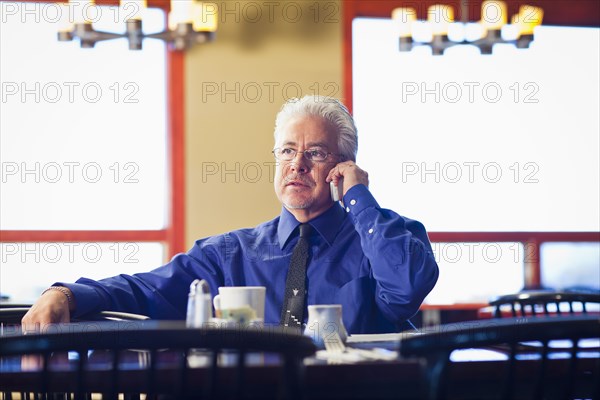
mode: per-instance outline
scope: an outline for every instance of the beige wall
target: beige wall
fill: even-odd
[[[186,244],[189,248],[196,239],[244,227],[250,227],[279,215],[280,206],[274,193],[272,178],[273,160],[272,155],[274,118],[282,103],[288,98],[317,92],[342,97],[341,1],[290,1],[260,2],[227,2],[228,14],[222,15],[215,42],[190,50],[186,56]],[[302,16],[297,18],[297,10],[302,11]],[[218,3],[223,14],[223,3]]]

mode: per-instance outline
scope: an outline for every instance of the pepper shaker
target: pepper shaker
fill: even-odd
[[[208,281],[196,279],[191,284],[188,299],[186,322],[186,326],[192,328],[198,328],[203,327],[203,325],[209,322],[212,317],[212,298]]]

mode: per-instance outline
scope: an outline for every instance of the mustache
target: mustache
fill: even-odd
[[[285,177],[284,177],[282,182],[283,186],[285,186],[290,183],[293,182],[297,182],[306,186],[311,187],[315,186],[315,182],[310,179],[307,179],[306,177],[296,174],[291,174]]]

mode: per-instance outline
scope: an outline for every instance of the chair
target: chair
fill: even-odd
[[[561,305],[568,305],[568,314],[573,315],[579,312],[584,314],[588,313],[588,304],[593,303],[600,304],[600,293],[541,291],[524,291],[514,294],[504,295],[492,300],[489,304],[494,307],[494,318],[503,318],[502,306],[510,306],[513,317],[518,317],[518,311],[522,317],[531,316],[546,315],[544,316],[555,315],[559,316],[565,313],[561,309]],[[554,305],[557,310],[550,310],[548,305]],[[576,309],[576,304],[581,304],[581,311]]]
[[[102,312],[95,313],[79,318],[73,319],[73,322],[84,321],[133,321],[146,320],[151,319],[144,315],[130,313],[111,311],[100,311]],[[32,305],[27,304],[22,304],[14,305],[0,304],[0,324],[5,325],[11,325],[20,324],[20,321]]]
[[[545,399],[600,398],[600,353],[597,348],[600,338],[600,319],[594,316],[579,316],[543,317],[529,319],[519,318],[508,318],[466,322],[453,325],[442,325],[434,332],[407,338],[401,341],[400,352],[405,357],[417,356],[425,358],[427,362],[425,382],[430,383],[425,397],[432,399],[454,398],[467,399],[501,398],[506,399]],[[470,354],[471,361],[459,361],[461,355]],[[486,360],[477,361],[475,355],[481,356],[483,352]],[[596,348],[589,348],[590,341]],[[524,341],[527,346],[520,346]]]
[[[23,304],[4,303],[0,303],[0,335],[13,333],[17,330],[20,330],[20,321],[30,308],[31,304],[21,303]],[[103,312],[94,313],[83,318],[73,319],[74,322],[87,320],[88,321],[134,321],[149,320],[148,316],[136,314],[112,311],[101,311]],[[20,398],[25,399],[31,397],[25,392],[21,392]],[[10,392],[3,392],[3,398],[10,398],[12,397]],[[34,398],[38,396],[36,394]]]
[[[121,393],[126,398],[138,398],[141,392],[152,398],[229,398],[300,398],[302,386],[303,359],[315,353],[316,349],[310,338],[275,327],[251,328],[186,328],[183,321],[151,321],[100,321],[50,325],[43,333],[26,335],[16,332],[0,337],[0,368],[3,362],[6,368],[0,375],[0,386],[4,392],[19,391],[56,395],[73,394],[75,398],[90,398],[92,393],[101,393],[103,398],[115,399]],[[257,357],[267,363],[266,383],[258,380],[255,373]],[[34,371],[28,372],[8,367],[16,359],[22,363],[33,359]]]

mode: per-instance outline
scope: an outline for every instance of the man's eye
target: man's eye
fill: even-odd
[[[280,150],[280,153],[283,155],[291,155],[295,153],[295,151],[293,149],[289,148],[284,148]]]
[[[323,151],[315,149],[316,150],[309,150],[308,153],[311,158],[320,158],[324,157],[325,153]]]

